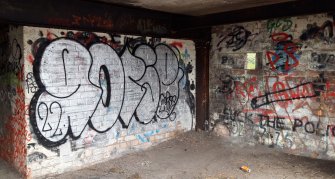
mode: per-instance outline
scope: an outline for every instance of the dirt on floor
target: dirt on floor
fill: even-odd
[[[320,160],[283,153],[276,149],[261,145],[252,146],[246,143],[242,144],[221,137],[217,137],[205,132],[189,132],[180,135],[175,139],[162,143],[147,150],[134,153],[77,171],[73,171],[52,177],[48,177],[48,179],[144,179],[228,179],[241,178],[267,179],[271,178],[275,179],[322,178],[335,178],[335,161]],[[250,167],[251,173],[245,172],[239,168],[244,165]]]
[[[0,179],[18,179],[20,178],[20,174],[17,172],[16,171],[14,168],[9,166],[5,161],[1,160],[0,161]]]
[[[235,143],[230,140],[214,136],[205,132],[196,132],[192,131],[178,136],[174,139],[160,144],[148,150],[131,154],[78,171],[66,173],[53,178],[58,179],[106,179],[110,178],[121,179],[207,179],[245,178],[266,179],[272,178],[276,179],[319,178],[335,178],[335,161],[320,160],[283,153],[276,149],[261,145],[251,146],[248,144]],[[239,168],[244,165],[250,167],[251,173],[244,172]]]

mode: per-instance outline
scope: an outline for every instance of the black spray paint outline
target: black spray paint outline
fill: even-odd
[[[270,104],[275,102],[279,102],[292,100],[301,99],[317,97],[318,96],[314,91],[314,95],[309,96],[305,96],[293,97],[287,99],[269,100],[270,95],[271,95],[287,91],[297,88],[300,86],[303,86],[309,84],[313,84],[310,82],[307,82],[300,84],[293,87],[288,88],[280,90],[273,92],[268,92],[263,95],[258,96],[253,98],[251,101],[251,107],[254,109],[256,109],[262,106]],[[256,104],[258,98],[264,98],[264,96],[266,101],[260,104]]]
[[[146,73],[147,67],[152,67],[156,72],[158,77],[159,91],[161,93],[161,84],[168,86],[174,83],[178,77],[180,71],[182,74],[177,84],[177,89],[176,102],[172,109],[170,114],[166,118],[162,118],[156,113],[159,107],[161,94],[159,94],[158,104],[153,119],[146,123],[142,122],[138,117],[136,112],[138,107],[141,103],[147,91],[146,90],[134,111],[130,120],[126,126],[120,116],[121,110],[123,106],[125,93],[123,91],[123,97],[118,117],[115,121],[113,125],[104,131],[100,131],[94,128],[91,119],[95,112],[102,99],[103,92],[103,88],[101,86],[101,81],[99,76],[100,86],[95,85],[90,78],[90,73],[92,68],[93,62],[93,58],[89,48],[74,40],[66,38],[58,38],[51,41],[41,44],[37,51],[35,59],[33,65],[33,71],[34,77],[39,88],[32,98],[29,108],[29,112],[30,122],[33,127],[33,129],[39,140],[41,144],[47,147],[53,147],[61,145],[67,141],[67,136],[69,136],[73,139],[79,139],[87,125],[94,130],[100,133],[107,131],[113,127],[117,121],[120,121],[123,127],[127,128],[131,121],[133,116],[134,116],[137,121],[143,124],[147,124],[154,120],[156,121],[156,115],[158,118],[165,119],[170,118],[171,122],[171,115],[177,116],[174,110],[177,104],[179,97],[180,90],[179,85],[184,76],[184,72],[182,68],[180,68],[178,61],[179,59],[175,52],[171,47],[167,45],[162,43],[157,45],[153,48],[148,44],[139,44],[137,48],[141,46],[141,45],[145,45],[153,50],[156,60],[154,64],[150,65],[146,65],[144,60],[134,55],[135,50],[130,54],[139,59],[143,61],[145,65],[145,70],[142,76],[137,80],[130,78],[129,79],[141,87],[141,89],[145,88],[144,85],[149,83],[146,83],[140,85],[136,82],[140,81]],[[74,92],[67,96],[58,96],[54,95],[48,91],[42,82],[40,75],[41,60],[43,56],[45,49],[51,44],[56,41],[61,39],[64,39],[75,42],[76,44],[80,45],[86,49],[90,56],[90,66],[88,72],[88,79],[91,84],[92,85],[102,90],[100,97],[95,108],[81,132],[78,136],[74,136],[72,130],[70,120],[70,116],[67,116],[68,120],[68,124],[67,131],[63,138],[55,142],[49,140],[45,137],[41,133],[38,128],[36,120],[36,112],[37,102],[39,101],[39,97],[45,92],[51,96],[57,98],[61,99],[70,97],[78,91],[81,86],[79,83],[77,88]],[[167,84],[160,81],[160,77],[158,72],[154,65],[155,65],[157,61],[157,57],[156,48],[160,45],[165,45],[175,56],[177,60],[178,70],[175,77],[171,83]],[[106,66],[103,65],[99,68],[105,73],[105,77],[109,76],[108,69]],[[105,105],[102,101],[104,107],[108,107],[110,99],[110,90],[107,94],[106,103]],[[104,43],[100,43],[108,46],[115,51],[119,58],[121,59],[120,54],[123,54],[123,52],[117,53],[112,47]],[[69,50],[65,48],[62,52],[63,62],[64,68],[65,70],[64,52]],[[123,82],[125,85],[125,76],[124,65],[120,59],[123,70],[124,78]],[[60,117],[62,114],[62,109],[61,105],[57,102],[52,102],[50,106],[56,103],[60,106],[61,112]],[[55,131],[56,133],[59,126],[60,120]],[[110,83],[107,87],[107,89],[110,89]],[[124,49],[129,47],[126,44]],[[151,86],[149,85],[151,92],[152,92]],[[66,71],[64,70],[64,71],[66,75]],[[125,92],[125,87],[123,89]]]

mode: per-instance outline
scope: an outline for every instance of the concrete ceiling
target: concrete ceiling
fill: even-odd
[[[94,0],[97,1],[104,2],[108,3],[119,4],[130,6],[140,7],[149,9],[179,14],[198,16],[204,15],[221,12],[225,12],[235,10],[243,9],[247,8],[260,6],[280,3],[284,2],[295,1],[293,0]]]

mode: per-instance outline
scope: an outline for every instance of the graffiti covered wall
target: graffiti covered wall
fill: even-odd
[[[25,91],[25,100],[29,107],[26,119],[29,124],[32,137],[27,143],[27,156],[28,170],[31,171],[31,176],[54,174],[83,167],[112,158],[131,151],[145,148],[157,143],[173,137],[177,131],[191,130],[194,125],[195,111],[195,53],[193,41],[130,36],[111,34],[28,27],[24,27]]]
[[[23,60],[22,37],[23,39],[22,31],[22,27],[9,26],[1,29],[0,42],[0,99],[1,97],[0,110],[0,158],[4,160],[18,170],[23,176],[27,175],[26,156],[27,151],[25,146],[26,140],[30,137],[27,129],[27,125],[25,119],[25,114],[24,91],[23,87],[24,83],[23,70]]]
[[[211,54],[210,59],[210,112],[211,126],[214,127],[219,124],[224,125],[231,135],[247,142],[253,141],[267,145],[282,148],[291,153],[306,155],[317,158],[335,158],[335,114],[334,107],[335,103],[334,62],[335,39],[334,32],[334,22],[333,17],[326,14],[285,18],[226,25],[213,27],[212,32]],[[249,69],[249,65],[256,67]]]

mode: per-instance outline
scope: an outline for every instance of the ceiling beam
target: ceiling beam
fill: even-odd
[[[184,26],[179,28],[186,29],[196,29],[200,28],[213,26],[217,25],[243,22],[261,20],[284,17],[288,17],[304,15],[312,14],[329,12],[330,13],[335,12],[335,0],[300,0],[294,1],[281,3],[250,8],[219,13],[201,16],[194,19],[189,23],[193,25]]]
[[[4,0],[0,0],[0,7],[2,7],[0,13],[0,21],[13,24],[57,28],[62,28],[74,30],[95,31],[123,34],[147,36],[160,37],[197,39],[210,39],[210,26],[242,22],[268,19],[273,18],[295,16],[328,12],[335,12],[335,0],[301,0],[244,9],[201,16],[192,16],[180,15],[145,9],[136,7],[131,7],[119,5],[97,2],[93,0]]]
[[[21,25],[27,25],[45,27],[63,28],[72,29],[85,30],[127,34],[137,35],[166,37],[171,36],[177,32],[176,27],[180,26],[180,24],[190,20],[190,16],[180,15],[138,8],[113,5],[89,1],[75,0],[1,0],[0,3],[0,20],[6,23],[11,23]]]

